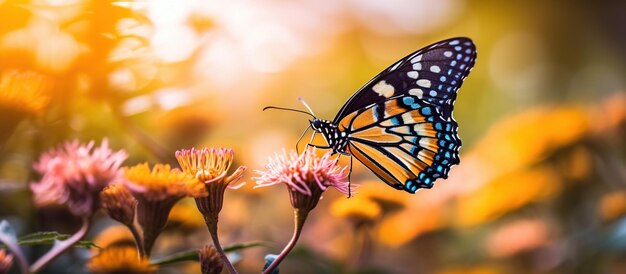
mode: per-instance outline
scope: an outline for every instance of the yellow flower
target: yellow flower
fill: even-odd
[[[126,181],[126,185],[135,197],[139,196],[143,199],[150,200],[161,200],[174,197],[181,198],[185,196],[196,196],[205,194],[203,185],[192,176],[180,171],[179,169],[173,169],[168,165],[156,164],[151,171],[148,163],[144,163],[129,167],[124,168]]]
[[[615,192],[606,194],[601,198],[600,203],[598,208],[599,214],[603,220],[607,221],[611,221],[616,219],[626,214],[626,191]]]
[[[133,247],[135,247],[135,245],[132,233],[129,231],[127,227],[119,225],[115,225],[106,228],[97,235],[93,241],[96,246],[103,248],[107,248],[111,246],[126,245]]]
[[[460,226],[471,226],[479,224],[483,222],[492,220],[506,213],[535,201],[545,200],[554,196],[560,192],[563,186],[557,175],[552,168],[540,166],[527,170],[509,173],[481,186],[473,191],[461,194],[458,201],[456,209],[457,216],[455,219]]]
[[[344,197],[341,197],[335,200],[331,205],[330,209],[332,215],[339,217],[347,218],[354,222],[357,225],[374,221],[381,216],[382,210],[379,204],[365,197],[358,196],[348,199]]]
[[[183,199],[173,207],[169,217],[168,226],[173,228],[182,233],[189,233],[205,226],[205,223],[203,217],[196,208],[194,200],[190,199]]]
[[[156,239],[166,225],[169,213],[176,202],[186,196],[202,196],[205,191],[204,185],[192,176],[177,169],[173,169],[168,165],[164,165],[158,164],[151,170],[146,162],[132,167],[125,168],[125,184],[137,201],[137,222],[143,230],[143,240],[141,244],[141,248],[142,256],[149,256],[154,243]]]
[[[157,269],[157,266],[151,265],[148,259],[139,257],[137,250],[131,246],[112,246],[102,250],[99,254],[91,258],[87,264],[87,269],[94,274],[115,274],[119,273],[132,274],[149,274],[156,273]]]
[[[46,94],[50,84],[49,80],[44,76],[35,72],[27,71],[10,70],[3,72],[0,76],[0,112],[4,112],[8,110],[25,115],[39,115],[48,104],[50,100],[49,94]]]

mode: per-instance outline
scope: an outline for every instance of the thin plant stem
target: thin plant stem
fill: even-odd
[[[276,258],[263,272],[263,274],[268,274],[272,273],[274,269],[278,267],[281,262],[291,251],[293,249],[299,238],[308,215],[309,211],[302,211],[298,209],[294,209],[294,232],[290,241]]]
[[[217,230],[218,216],[212,217],[205,217],[205,221],[213,242],[214,247],[222,259],[224,264],[228,270],[232,274],[236,274],[238,273],[232,264],[227,257],[219,241]]]
[[[71,247],[85,236],[89,230],[92,224],[91,217],[84,217],[82,220],[82,225],[80,229],[73,235],[69,238],[65,240],[57,242],[51,249],[34,263],[30,268],[29,273],[37,273],[54,259]]]

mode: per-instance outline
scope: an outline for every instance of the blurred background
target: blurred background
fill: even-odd
[[[112,147],[130,152],[126,165],[142,162],[175,164],[175,149],[219,145],[235,149],[235,164],[248,166],[245,188],[227,192],[220,224],[223,245],[256,240],[268,241],[272,245],[244,250],[236,267],[243,273],[259,273],[266,253],[278,253],[291,236],[293,215],[284,187],[253,189],[253,178],[275,152],[292,149],[308,122],[304,114],[261,111],[267,105],[302,108],[296,98],[302,96],[320,118],[332,119],[346,100],[365,82],[398,59],[430,43],[456,36],[471,37],[479,49],[477,64],[459,92],[454,114],[463,143],[460,165],[452,168],[449,179],[412,195],[389,188],[356,160],[351,182],[361,185],[358,196],[349,199],[329,190],[310,218],[297,248],[280,267],[287,273],[626,273],[626,1],[563,1],[392,0],[202,1],[0,0],[0,175],[0,217],[9,220],[21,235],[46,229],[72,233],[78,225],[63,209],[34,209],[26,185],[38,179],[31,166],[40,154],[66,140],[109,140]],[[192,201],[184,200],[171,212],[170,230],[159,239],[155,256],[200,246],[210,238]],[[44,273],[80,273],[90,252],[78,250],[56,261]],[[88,239],[106,239],[121,231],[103,214]],[[188,263],[159,269],[160,273],[198,273],[198,264]],[[9,79],[18,70],[31,86],[22,90],[12,89]]]

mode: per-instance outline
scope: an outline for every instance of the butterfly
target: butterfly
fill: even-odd
[[[332,121],[316,118],[309,106],[301,100],[310,113],[298,110],[274,107],[266,107],[302,112],[312,116],[309,127],[314,130],[313,138],[318,133],[322,134],[328,145],[322,146],[309,143],[310,146],[332,150],[333,154],[337,153],[350,156],[352,168],[352,157],[356,158],[386,183],[396,189],[414,193],[421,188],[431,188],[436,180],[440,178],[446,179],[452,165],[460,164],[459,151],[462,143],[457,133],[458,125],[452,116],[454,103],[459,89],[475,63],[476,57],[476,47],[470,38],[458,37],[437,42],[414,52],[396,62],[373,78],[362,87],[346,102]]]

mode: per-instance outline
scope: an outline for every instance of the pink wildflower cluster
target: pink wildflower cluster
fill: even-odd
[[[31,184],[35,202],[39,207],[51,204],[65,204],[74,215],[81,216],[90,216],[99,206],[99,191],[121,177],[120,166],[127,157],[127,153],[122,150],[114,152],[108,146],[108,142],[105,138],[99,147],[94,147],[96,142],[92,141],[85,145],[76,140],[65,144],[42,155],[39,160],[34,166],[35,170],[42,174],[42,179],[38,182]]]
[[[299,192],[309,196],[313,195],[314,190],[318,188],[323,191],[332,186],[342,193],[348,195],[350,191],[348,182],[344,180],[347,178],[346,167],[341,168],[337,165],[337,161],[331,158],[331,152],[327,153],[320,158],[316,156],[314,149],[310,148],[299,155],[294,151],[289,152],[291,153],[276,154],[274,158],[270,158],[265,171],[256,171],[261,175],[255,178],[257,181],[257,187],[263,187],[283,183],[287,185],[290,190]]]

